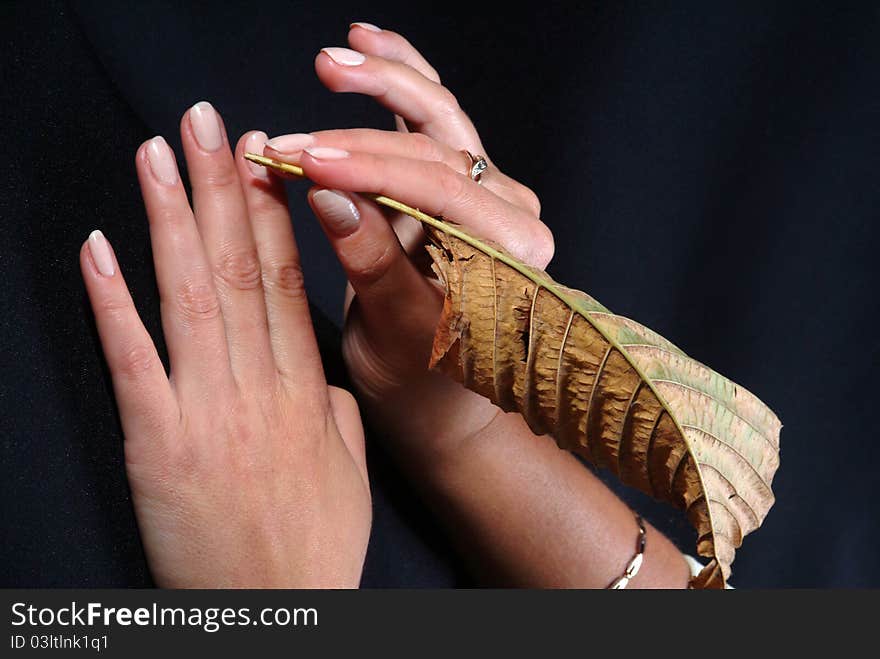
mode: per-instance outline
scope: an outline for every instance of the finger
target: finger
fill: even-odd
[[[296,162],[304,149],[319,146],[327,146],[348,151],[358,151],[437,162],[441,162],[451,169],[469,177],[472,164],[470,157],[463,151],[458,151],[426,135],[418,133],[403,133],[370,129],[338,129],[278,136],[268,141],[264,150],[266,156],[288,162]],[[531,190],[491,166],[482,174],[481,184],[513,204],[519,206],[533,215],[539,216],[540,205],[536,196]]]
[[[195,393],[228,385],[231,381],[229,358],[224,328],[213,278],[189,204],[186,193],[180,180],[173,152],[162,137],[156,137],[141,145],[136,156],[136,167],[149,222],[153,255],[161,301],[163,328],[169,353],[173,383],[188,393]]]
[[[412,354],[406,354],[406,348],[422,337],[421,343],[415,347],[427,359],[434,330],[443,300],[439,290],[421,275],[402,249],[395,234],[376,204],[358,195],[331,189],[314,188],[309,195],[309,202],[320,222],[356,294],[365,330],[362,334],[371,337],[372,347],[377,353],[398,356],[401,365],[412,364]],[[361,351],[365,346],[356,346]]]
[[[181,135],[193,192],[194,213],[215,281],[226,331],[232,370],[237,380],[265,380],[274,375],[274,362],[271,351],[259,260],[237,167],[233,159],[220,117],[211,104],[203,101],[193,105],[181,120]]]
[[[368,23],[359,22],[351,24],[348,40],[350,46],[354,49],[364,53],[380,56],[393,61],[398,61],[411,67],[433,82],[440,84],[440,78],[438,73],[416,49],[412,47],[406,39],[400,35],[380,28]],[[402,133],[410,132],[405,119],[399,115],[395,114],[395,124],[398,131]]]
[[[442,162],[452,168],[458,167],[465,170],[464,160],[470,161],[463,152],[457,152],[447,146],[421,133],[405,133],[367,129],[322,130],[309,134],[292,134],[275,137],[268,141],[263,152],[265,156],[288,162],[297,162],[304,148],[319,146],[328,146],[345,150],[364,151]],[[424,232],[419,222],[403,214],[386,212],[397,236],[405,251],[411,256],[421,251],[421,256],[426,256],[422,247],[425,241]],[[277,170],[272,170],[272,174],[278,174]]]
[[[281,158],[288,161],[292,157],[298,157],[304,149],[319,146],[327,146],[352,151],[362,151],[422,160],[441,162],[451,168],[464,174],[469,168],[469,160],[463,151],[458,151],[423,134],[402,134],[397,132],[365,128],[337,129],[278,136],[268,141],[265,150],[265,156]]]
[[[352,48],[364,53],[378,56],[407,65],[419,72],[427,79],[439,84],[441,82],[439,74],[409,41],[401,35],[389,30],[384,30],[374,25],[367,23],[359,22],[351,24],[348,39]]]
[[[463,169],[464,153],[455,151],[425,135],[417,133],[404,133],[366,129],[320,131],[310,134],[294,134],[278,136],[268,141],[263,152],[265,156],[288,162],[297,162],[304,148],[316,146],[329,146],[346,150],[367,151],[445,162],[451,167],[458,166]],[[414,219],[399,213],[386,213],[403,248],[410,255],[421,249],[425,239],[421,225]],[[272,170],[272,174],[278,174],[277,170]]]
[[[101,232],[96,229],[80,250],[80,265],[95,319],[103,351],[112,378],[115,395],[126,437],[130,439],[145,435],[155,438],[179,416],[177,402],[153,342],[137,313],[111,247]]]
[[[344,48],[325,48],[317,56],[315,62],[316,72],[324,84],[334,92],[353,92],[371,96],[388,109],[404,118],[411,131],[423,133],[458,150],[465,149],[478,153],[485,153],[478,134],[469,118],[461,108],[455,96],[448,89],[426,77],[408,65]]]
[[[287,383],[311,387],[324,392],[324,375],[303,281],[301,262],[287,206],[286,193],[280,180],[268,175],[266,168],[247,161],[242,157],[245,151],[261,153],[266,141],[265,133],[253,131],[243,135],[236,148],[235,155],[261,268],[271,348],[277,371]]]
[[[441,216],[471,228],[478,234],[501,244],[514,256],[531,265],[544,268],[552,257],[553,249],[552,235],[541,221],[467,178],[438,163],[368,153],[350,152],[324,147],[314,147],[304,151],[299,162],[309,178],[323,187],[370,192],[388,196],[435,216]]]

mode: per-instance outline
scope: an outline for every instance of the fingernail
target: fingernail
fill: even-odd
[[[93,260],[100,274],[107,277],[113,276],[115,272],[115,268],[113,258],[107,241],[102,232],[96,229],[89,235],[88,242],[89,249]]]
[[[313,193],[312,200],[323,222],[332,232],[341,236],[346,236],[354,232],[360,220],[360,213],[351,198],[344,192],[328,189],[323,189]]]
[[[267,143],[267,134],[261,131],[257,131],[250,134],[245,143],[245,151],[251,153],[262,154],[264,145]],[[249,169],[254,176],[263,179],[268,179],[269,177],[265,167],[251,161],[246,160]]]
[[[222,137],[218,115],[212,105],[205,101],[200,101],[191,108],[189,113],[191,125],[197,142],[202,149],[209,152],[217,151],[222,144]]]
[[[341,149],[330,147],[312,147],[310,148],[305,148],[304,152],[316,159],[322,159],[333,160],[342,159],[350,157],[350,152]]]
[[[383,30],[375,25],[370,23],[364,22],[355,22],[350,24],[350,28],[356,26],[357,26],[372,32],[380,32]]]
[[[364,55],[356,51],[347,48],[335,47],[327,47],[320,49],[326,54],[336,63],[345,66],[356,66],[361,64],[367,59]]]
[[[178,171],[174,155],[162,136],[156,136],[149,141],[147,148],[147,159],[153,174],[158,181],[166,185],[173,185],[177,183],[178,179]]]
[[[274,137],[266,142],[266,145],[280,154],[290,155],[298,153],[315,143],[315,138],[309,134],[298,133],[296,134],[291,134]]]

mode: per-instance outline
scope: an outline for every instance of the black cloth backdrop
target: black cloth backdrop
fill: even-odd
[[[315,78],[312,59],[322,45],[343,45],[349,21],[365,20],[400,31],[423,51],[482,131],[486,148],[499,165],[537,191],[558,246],[550,271],[559,280],[590,292],[613,310],[643,322],[765,400],[783,419],[782,465],[773,484],[778,500],[762,528],[747,539],[734,565],[735,586],[880,586],[880,529],[873,489],[880,462],[869,372],[878,365],[877,265],[880,152],[880,11],[870,5],[830,6],[823,3],[629,4],[544,5],[497,14],[477,4],[247,2],[243,3],[2,3],[2,137],[5,161],[0,206],[3,234],[0,333],[2,344],[2,473],[0,477],[0,586],[137,586],[150,584],[124,478],[121,433],[77,266],[78,245],[97,226],[110,237],[149,331],[162,343],[146,221],[135,179],[133,156],[138,144],[158,132],[179,151],[178,118],[194,101],[209,99],[223,114],[231,137],[255,127],[272,134],[351,126],[391,127],[388,115],[365,98],[331,95]],[[438,529],[371,437],[370,454],[376,514],[363,582],[367,586],[451,586],[471,583]],[[342,274],[304,201],[305,185],[293,184],[289,192],[315,318],[331,381],[345,383],[338,347]],[[694,535],[678,514],[628,491],[618,490],[686,550],[693,551]]]

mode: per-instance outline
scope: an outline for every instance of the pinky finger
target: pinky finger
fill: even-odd
[[[154,436],[179,416],[177,401],[153,342],[137,313],[109,243],[100,231],[95,230],[80,250],[80,264],[104,353],[110,372],[124,432],[128,441],[147,434]]]
[[[438,73],[421,54],[406,38],[399,34],[389,30],[384,30],[368,23],[359,22],[350,24],[349,42],[353,49],[366,53],[379,56],[408,65],[433,82],[440,84],[440,78]]]

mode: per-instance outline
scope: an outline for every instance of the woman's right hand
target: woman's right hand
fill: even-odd
[[[441,215],[501,244],[525,262],[538,267],[546,266],[553,254],[553,238],[539,217],[539,200],[531,190],[490,165],[479,184],[469,178],[471,161],[464,150],[483,155],[484,149],[478,133],[452,93],[440,83],[436,72],[407,40],[393,32],[354,23],[349,34],[350,45],[359,49],[325,48],[315,59],[319,78],[333,91],[370,94],[397,116],[398,132],[365,129],[320,131],[316,133],[281,136],[268,142],[264,155],[301,164],[310,178],[321,186],[308,196],[347,274],[349,282],[343,350],[353,380],[369,413],[387,431],[385,435],[413,460],[432,463],[491,424],[501,411],[482,397],[426,367],[444,296],[434,281],[425,276],[425,235],[419,223],[406,215],[390,213],[354,191],[382,193],[434,215]]]

